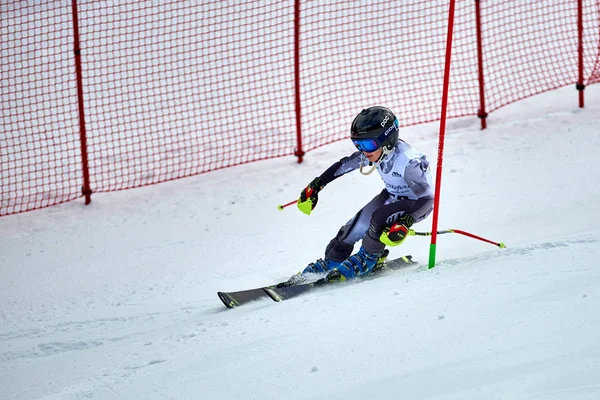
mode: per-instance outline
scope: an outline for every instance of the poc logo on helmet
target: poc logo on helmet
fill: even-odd
[[[395,123],[393,123],[384,133],[385,136],[388,136],[390,132],[394,131],[397,128]]]
[[[386,124],[389,120],[389,116],[386,116],[383,121],[382,121],[380,125],[383,127],[385,127]]]

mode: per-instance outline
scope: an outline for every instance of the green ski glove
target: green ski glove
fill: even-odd
[[[409,234],[409,228],[414,224],[414,219],[411,214],[406,213],[400,217],[398,221],[389,227],[385,228],[382,233],[380,237],[380,241],[384,244],[388,246],[396,246],[402,244],[406,238]]]
[[[325,185],[323,183],[320,177],[316,177],[312,182],[310,182],[306,188],[301,191],[300,197],[297,204],[299,210],[305,214],[310,215],[312,211],[316,206],[318,201],[318,195],[319,191],[323,189]]]

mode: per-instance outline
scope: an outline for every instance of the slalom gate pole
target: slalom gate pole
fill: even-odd
[[[435,267],[437,239],[437,232],[439,205],[441,188],[442,170],[444,147],[444,142],[446,127],[446,121],[448,102],[448,95],[450,80],[451,55],[455,6],[455,0],[450,0],[449,3],[447,36],[442,98],[438,149],[437,170],[434,199],[434,204],[432,228],[432,234],[430,247],[428,269]]]
[[[465,231],[454,229],[445,230],[437,231],[436,234],[440,234],[455,233],[459,234],[475,239],[488,243],[498,246],[500,248],[506,248],[506,245],[502,242],[495,242],[490,240],[473,234]],[[432,236],[434,232],[418,232],[413,230],[409,230],[409,236]]]
[[[277,208],[279,211],[283,211],[284,209],[285,208],[292,205],[297,203],[298,201],[299,200],[295,200],[288,203],[281,205],[280,203],[277,207]]]

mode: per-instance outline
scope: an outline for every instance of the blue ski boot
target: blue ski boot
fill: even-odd
[[[308,265],[300,274],[300,272],[292,276],[288,281],[278,284],[277,287],[284,287],[297,285],[305,283],[311,280],[312,277],[317,274],[322,274],[330,271],[334,269],[342,263],[338,262],[327,259],[320,259],[308,264]]]
[[[338,262],[327,259],[321,259],[321,258],[312,263],[309,263],[307,267],[302,271],[302,274],[312,273],[317,274],[328,272],[337,267],[342,263]]]
[[[326,278],[327,280],[332,282],[337,281],[343,281],[370,273],[375,269],[383,267],[382,266],[390,251],[385,250],[381,253],[368,253],[362,246],[358,253],[352,255],[329,273]]]

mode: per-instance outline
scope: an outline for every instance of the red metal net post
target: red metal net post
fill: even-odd
[[[80,130],[81,153],[83,174],[83,180],[82,193],[85,197],[85,204],[87,205],[91,203],[91,194],[87,148],[87,142],[85,122],[82,73],[79,27],[77,4],[77,0],[73,0],[72,3],[74,38],[74,49],[76,72],[77,91],[78,103],[79,126]]]
[[[487,125],[486,123],[486,119],[488,115],[485,109],[484,75],[482,42],[481,23],[481,13],[480,0],[475,0],[476,33],[477,41],[478,74],[479,90],[480,103],[480,107],[478,111],[478,116],[481,120],[481,130],[486,129]]]
[[[582,108],[584,107],[584,91],[585,87],[584,83],[584,57],[583,34],[583,0],[578,0],[577,13],[577,20],[578,42],[578,79],[576,87],[579,93],[579,107]]]
[[[300,62],[300,6],[301,0],[295,0],[294,5],[294,73],[295,107],[296,128],[297,142],[297,147],[294,154],[298,159],[298,163],[302,163],[305,153],[302,148],[302,134],[301,111]]]

